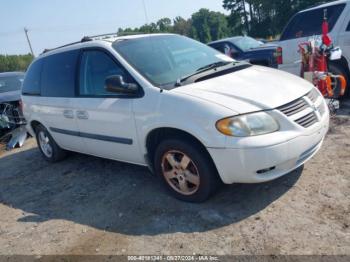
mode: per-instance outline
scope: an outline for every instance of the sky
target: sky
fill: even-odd
[[[121,27],[137,27],[149,22],[155,22],[161,18],[165,17],[174,18],[178,15],[188,19],[192,14],[202,8],[207,8],[214,11],[220,11],[226,13],[222,6],[222,0],[109,0],[0,0],[0,11],[1,15],[0,30],[0,54],[28,54],[30,51],[24,32],[24,27],[28,28],[28,33],[32,44],[35,55],[40,54],[45,48],[52,48],[72,42],[78,41],[84,36],[115,32]],[[144,8],[143,1],[145,2],[146,12]]]

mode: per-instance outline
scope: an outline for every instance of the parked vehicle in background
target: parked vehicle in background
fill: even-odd
[[[335,46],[339,46],[342,51],[342,58],[339,60],[329,62],[329,71],[337,75],[344,75],[349,83],[350,77],[349,64],[350,66],[350,0],[342,0],[325,4],[302,11],[293,16],[285,28],[281,36],[279,41],[275,43],[282,47],[283,53],[283,64],[279,65],[279,69],[283,70],[296,75],[300,75],[301,62],[300,64],[299,43],[307,42],[310,37],[321,34],[324,12],[326,9],[329,25],[329,34],[332,39]]]
[[[21,88],[24,77],[24,73],[22,72],[6,72],[4,73],[0,73],[0,103],[7,102],[16,102],[20,101],[21,95]]]
[[[24,73],[20,72],[7,72],[3,73],[0,73],[0,137],[9,130],[14,128],[20,120],[19,119],[22,114],[21,111],[21,89],[22,83],[24,79]]]
[[[258,183],[275,179],[288,173],[302,165],[320,149],[329,125],[329,113],[324,99],[314,86],[301,78],[273,69],[236,61],[205,45],[189,38],[170,34],[155,34],[118,37],[110,36],[85,38],[80,42],[46,52],[32,63],[25,77],[22,94],[28,131],[36,138],[44,159],[53,162],[64,159],[66,150],[74,151],[111,159],[147,166],[159,176],[170,193],[182,200],[196,202],[204,201],[212,194],[220,183]]]
[[[247,36],[237,36],[212,42],[208,44],[210,46],[238,61],[246,61],[252,64],[266,66],[274,68],[278,68],[278,64],[282,63],[282,57],[281,50],[278,46],[264,43]]]
[[[7,149],[11,149],[18,145],[19,146],[23,145],[27,135],[25,128],[21,128],[25,123],[25,119],[23,118],[21,96],[21,89],[22,83],[24,79],[24,73],[20,72],[7,72],[5,73],[0,73],[0,143],[7,143]]]

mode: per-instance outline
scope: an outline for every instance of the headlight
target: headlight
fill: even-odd
[[[266,134],[274,132],[279,130],[279,125],[275,119],[271,116],[265,112],[254,113],[227,118],[220,120],[216,123],[216,128],[222,133],[229,136],[242,137],[254,136]]]

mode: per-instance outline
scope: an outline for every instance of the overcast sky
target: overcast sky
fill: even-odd
[[[143,6],[143,0],[24,0],[0,0],[0,10],[1,14],[0,31],[0,54],[24,54],[29,52],[29,48],[22,28],[27,27],[29,31],[29,36],[31,40],[35,54],[38,55],[44,48],[51,48],[71,42],[80,40],[83,36],[88,35],[116,32],[119,27],[136,27],[146,23],[146,18]],[[177,16],[189,18],[192,13],[202,8],[207,8],[211,10],[225,12],[222,7],[222,0],[144,0],[149,22],[156,21],[163,17],[173,18]]]

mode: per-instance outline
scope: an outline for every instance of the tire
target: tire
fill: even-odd
[[[345,69],[340,65],[331,63],[330,65],[329,63],[329,72],[333,73],[335,75],[343,75],[345,77],[347,84],[346,90],[344,96],[342,97],[346,98],[350,97],[350,91],[349,89],[350,85],[349,80],[349,76]],[[335,93],[341,91],[337,89]]]
[[[66,151],[59,147],[45,127],[41,125],[40,125],[35,128],[36,139],[37,141],[38,147],[43,156],[47,161],[52,163],[57,162],[62,160],[66,157],[67,153]]]
[[[207,152],[206,152],[196,143],[175,139],[163,140],[156,149],[154,160],[154,165],[156,173],[170,194],[176,198],[183,201],[198,203],[203,202],[209,198],[216,190],[221,183],[216,168]]]

